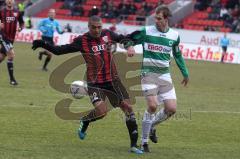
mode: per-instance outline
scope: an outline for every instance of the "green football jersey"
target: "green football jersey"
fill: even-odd
[[[163,74],[165,73],[169,73],[169,66],[172,55],[173,55],[180,70],[184,77],[188,77],[188,71],[181,53],[179,49],[180,38],[178,32],[170,28],[165,32],[161,32],[157,30],[156,26],[148,26],[146,27],[140,31],[133,32],[130,36],[133,41],[134,41],[135,45],[138,44],[142,44],[143,48],[143,55],[142,72],[151,72]]]

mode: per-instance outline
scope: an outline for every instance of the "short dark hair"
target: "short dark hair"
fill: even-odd
[[[101,17],[100,17],[96,15],[89,17],[89,21],[87,22],[101,22],[102,21]]]
[[[156,14],[162,13],[164,18],[166,18],[164,19],[168,18],[172,16],[172,14],[169,8],[165,5],[161,5],[157,7],[155,11],[155,15]]]

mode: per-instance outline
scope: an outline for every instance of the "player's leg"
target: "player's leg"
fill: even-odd
[[[45,51],[46,55],[46,56],[42,69],[44,71],[48,71],[47,67],[49,63],[50,62],[52,57],[52,53],[48,51]]]
[[[158,111],[152,124],[153,128],[154,127],[160,123],[166,120],[176,113],[176,109],[177,105],[176,103],[176,99],[166,99],[168,100],[164,100],[164,108],[160,109],[159,113]]]
[[[138,126],[136,120],[135,114],[130,103],[129,99],[123,99],[125,100],[121,101],[120,105],[119,105],[121,109],[124,113],[125,115],[126,127],[127,127],[130,139],[130,152],[132,152],[138,154],[142,154],[143,152],[139,149],[137,148],[138,134]]]
[[[124,113],[125,114],[126,126],[128,130],[130,139],[130,152],[132,152],[138,154],[142,154],[143,152],[137,148],[138,134],[138,126],[137,124],[135,115],[132,107],[130,104],[129,96],[125,88],[121,82],[120,80],[117,80],[113,82],[112,92],[114,92],[114,94],[109,95],[108,93],[107,95],[110,102],[113,107],[119,106]]]
[[[3,60],[4,62],[4,60],[6,56],[2,51],[2,49],[1,47],[0,54],[0,64]]]
[[[87,115],[80,119],[80,126],[78,131],[79,137],[79,138],[83,140],[85,138],[87,129],[90,123],[101,119],[105,116],[107,115],[107,106],[105,102],[103,101],[99,101],[94,104],[95,108],[90,111]]]
[[[142,149],[146,152],[150,152],[148,145],[148,142],[151,129],[153,120],[154,120],[155,116],[155,114],[154,114],[156,111],[158,103],[157,100],[157,96],[155,95],[149,95],[144,98],[146,98],[147,106],[147,111],[146,109],[143,115],[142,124],[142,141],[141,146],[142,144]]]
[[[42,55],[46,55],[46,56],[42,69],[44,71],[48,71],[47,67],[49,63],[50,62],[52,57],[52,53],[46,50],[44,52],[40,52],[42,53],[38,56]],[[42,36],[42,40],[43,40],[49,44],[52,45],[54,45],[53,37],[46,37]],[[41,58],[40,56],[39,58]]]
[[[221,61],[223,64],[225,56],[226,55],[227,47],[223,46],[222,49],[222,54]]]
[[[43,55],[47,55],[47,54],[46,50],[42,50],[44,51],[40,51],[38,57],[38,58],[41,62]]]
[[[88,93],[90,97],[90,99],[93,105],[94,105],[94,110],[93,108],[90,112],[80,119],[80,128],[79,126],[78,132],[80,139],[84,139],[86,135],[86,131],[89,125],[89,123],[96,121],[103,118],[106,115],[108,110],[107,105],[105,101],[105,96],[103,91],[101,91],[103,90],[97,87],[99,86],[91,85],[89,83],[88,88]]]
[[[10,80],[10,84],[13,85],[18,85],[18,84],[14,76],[14,63],[13,63],[15,55],[14,52],[13,48],[11,43],[9,44],[8,44],[10,49],[8,50],[7,55],[7,61],[8,59],[7,64],[7,66]]]
[[[160,77],[159,84],[159,91],[158,100],[159,106],[161,102],[162,103],[164,104],[164,108],[160,109],[160,111],[156,113],[155,117],[152,123],[152,127],[150,133],[150,139],[155,143],[157,143],[157,139],[155,126],[171,117],[176,111],[177,104],[176,103],[176,96],[175,89],[172,83],[172,80],[170,74],[166,74],[166,75]]]
[[[150,152],[148,145],[148,141],[151,129],[152,123],[154,119],[155,114],[158,104],[157,96],[158,90],[157,82],[158,78],[157,74],[149,73],[147,74],[143,74],[142,76],[141,83],[144,96],[145,96],[147,107],[143,115],[142,124],[142,141],[141,146],[142,144],[142,149],[146,152]]]
[[[2,54],[2,50],[1,52],[2,48],[0,51],[0,62],[1,64],[2,60],[3,62],[6,56],[3,52]]]

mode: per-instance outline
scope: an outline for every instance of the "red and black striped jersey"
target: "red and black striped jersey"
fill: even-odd
[[[14,41],[16,32],[17,30],[17,22],[19,22],[19,26],[22,28],[24,24],[23,18],[19,12],[19,11],[14,9],[10,10],[6,8],[3,8],[0,12],[0,19],[2,24],[3,22],[4,26],[4,27],[1,31],[2,36],[7,40],[11,41],[12,42]]]
[[[102,83],[111,81],[117,78],[118,78],[118,76],[115,63],[113,59],[113,55],[111,51],[111,46],[113,43],[122,42],[124,41],[125,36],[121,35],[119,35],[109,30],[105,29],[103,29],[101,35],[99,38],[95,38],[90,35],[89,32],[85,33],[85,34],[74,39],[74,41],[70,44],[58,46],[46,45],[42,47],[57,55],[71,53],[79,51],[81,52],[86,63],[87,71],[87,81],[93,83]]]

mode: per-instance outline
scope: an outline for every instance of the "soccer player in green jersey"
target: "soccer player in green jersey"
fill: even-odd
[[[147,26],[140,31],[136,31],[130,34],[129,37],[132,41],[131,45],[135,45],[140,44],[143,46],[143,54],[142,73],[141,82],[143,93],[146,98],[147,105],[147,109],[144,113],[142,123],[142,148],[145,152],[149,152],[148,141],[149,136],[154,143],[157,143],[157,139],[155,126],[160,123],[164,121],[173,115],[176,111],[176,98],[175,89],[173,85],[169,69],[170,65],[171,56],[172,54],[183,76],[183,80],[182,83],[185,87],[188,83],[189,79],[189,75],[183,58],[181,53],[179,49],[179,44],[180,40],[179,33],[170,28],[168,24],[171,13],[167,6],[160,6],[156,8],[155,15],[155,25]],[[135,52],[132,46],[128,50],[128,55],[133,56]],[[156,114],[157,106],[162,103],[164,104],[164,108],[160,109]]]

